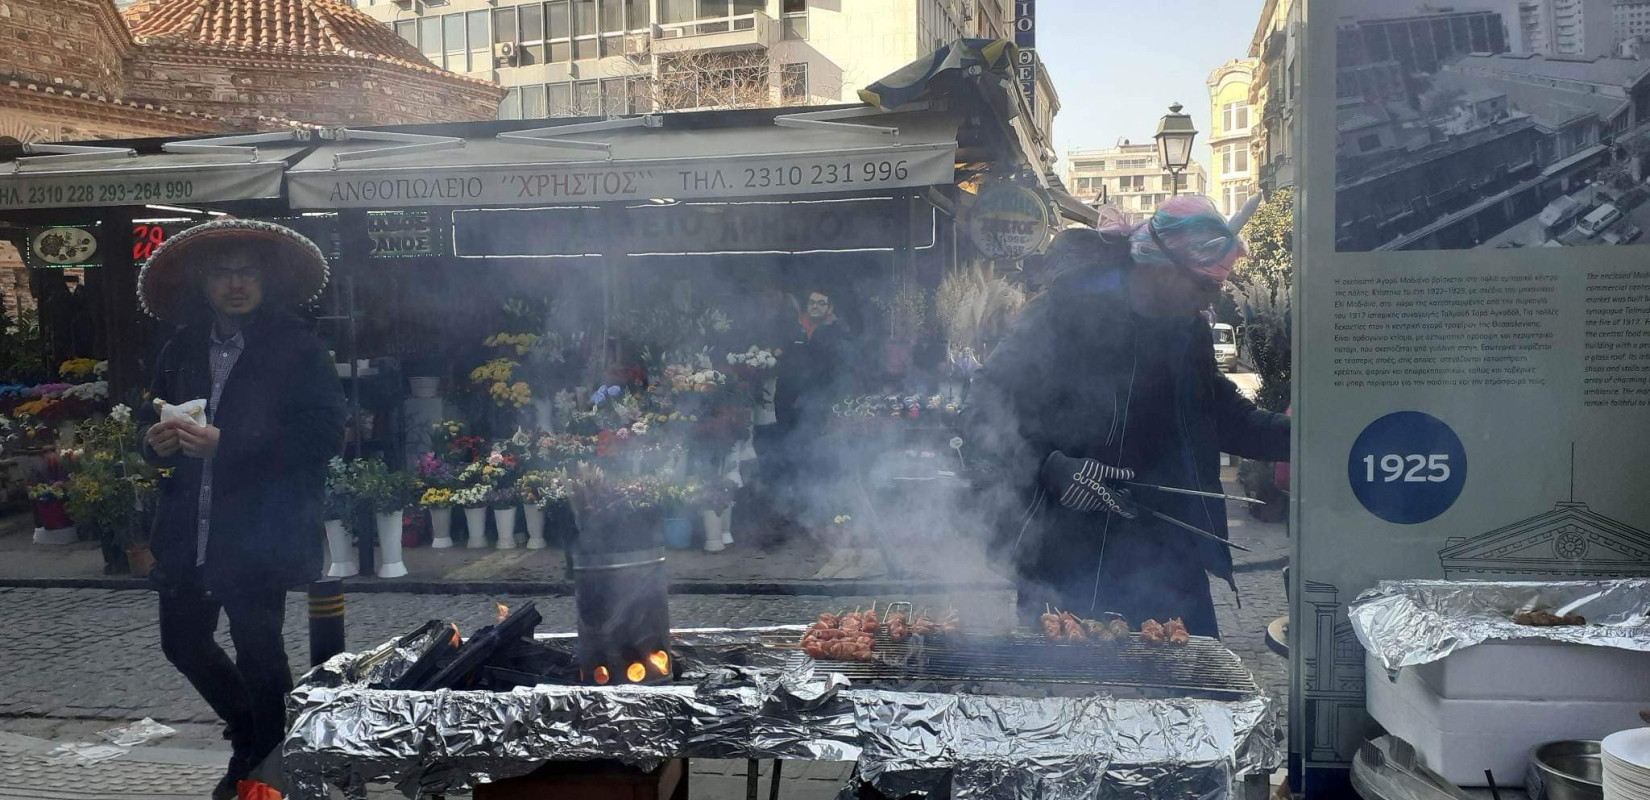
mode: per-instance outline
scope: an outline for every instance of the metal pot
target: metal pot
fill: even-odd
[[[1595,740],[1562,740],[1539,745],[1531,750],[1525,785],[1531,800],[1603,800],[1602,776],[1601,743]]]
[[[668,682],[672,679],[668,601],[663,551],[655,548],[617,553],[581,553],[574,567],[579,659],[582,681],[598,685],[646,684]]]

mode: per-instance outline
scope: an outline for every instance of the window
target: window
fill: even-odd
[[[586,81],[575,84],[574,104],[575,114],[580,115],[598,115],[600,107],[599,85],[598,81]]]
[[[601,5],[601,29],[603,33],[621,33],[628,29],[625,23],[625,6],[618,0],[604,0]]]
[[[597,15],[596,0],[574,0],[575,22],[575,33],[581,36],[597,34]]]
[[[547,34],[550,39],[568,39],[571,35],[571,26],[569,14],[569,0],[552,0],[546,4],[547,28]]]
[[[809,98],[808,75],[808,63],[803,63],[783,64],[781,76],[781,89],[782,101],[787,104],[806,104]]]
[[[1245,130],[1250,127],[1249,116],[1249,107],[1247,103],[1241,102],[1233,102],[1224,105],[1222,111],[1222,130],[1227,133]]]
[[[472,11],[467,14],[467,23],[469,34],[470,61],[469,69],[475,71],[490,69],[492,38],[489,31],[489,21],[490,15],[488,11]]]
[[[493,39],[494,43],[515,42],[520,41],[522,37],[518,37],[516,12],[516,8],[504,8],[493,11]]]
[[[648,29],[651,23],[648,11],[648,0],[624,0],[626,6],[629,30],[635,31]],[[610,0],[616,3],[617,0]]]
[[[1223,174],[1246,173],[1249,169],[1249,151],[1247,142],[1224,144],[1220,149]]]
[[[1369,134],[1361,137],[1358,141],[1358,148],[1361,153],[1365,153],[1380,149],[1381,145],[1381,140],[1378,134]]]
[[[1244,185],[1226,185],[1223,191],[1223,197],[1225,208],[1225,213],[1229,215],[1234,214],[1248,201],[1250,194],[1248,187]]]
[[[415,21],[409,20],[405,21],[400,21],[395,24],[395,29],[398,36],[409,43],[416,46],[418,44],[417,25]]]
[[[572,85],[567,83],[561,83],[547,86],[547,111],[549,117],[563,117],[575,115],[572,106]]]
[[[782,12],[787,14],[794,13],[806,13],[807,9],[807,0],[783,0],[782,5]]]
[[[441,41],[442,27],[442,20],[438,17],[429,17],[418,20],[419,39],[421,52],[436,66],[441,66],[443,49]]]
[[[508,120],[521,118],[521,91],[519,87],[513,87],[508,90],[499,107],[498,118]]]
[[[518,64],[522,66],[543,63],[545,58],[544,33],[544,6],[539,3],[530,3],[518,7],[519,11],[519,34],[522,45],[519,50]]]
[[[460,72],[467,71],[467,51],[465,35],[465,14],[450,14],[443,16],[443,27],[445,55],[445,68],[451,71]]]
[[[540,119],[547,116],[546,99],[546,86],[540,85],[522,86],[521,99],[521,118],[526,119]]]
[[[628,80],[627,85],[628,100],[631,113],[636,114],[650,113],[654,110],[653,105],[651,84],[648,78],[633,78]]]
[[[624,79],[620,78],[603,79],[600,86],[602,106],[601,113],[607,116],[614,116],[626,114],[626,102],[627,95]]]
[[[695,16],[695,0],[658,0],[659,21],[663,24],[681,23],[691,21]]]

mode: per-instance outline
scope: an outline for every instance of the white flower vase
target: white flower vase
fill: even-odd
[[[432,533],[431,547],[435,549],[446,549],[454,547],[455,543],[451,537],[452,515],[452,508],[430,508],[430,514]]]
[[[488,509],[484,507],[464,508],[464,513],[468,531],[468,537],[466,545],[467,549],[484,549],[487,545],[485,536],[486,526],[486,518]]]
[[[378,566],[376,573],[379,578],[396,578],[406,576],[408,572],[402,559],[403,511],[374,514],[378,540]]]
[[[722,533],[722,538],[724,545],[731,545],[735,542],[732,533],[732,516],[734,508],[736,504],[731,503],[719,513]]]
[[[327,578],[341,578],[359,575],[359,563],[357,553],[350,536],[342,520],[328,520],[324,522],[329,565],[326,574]]]
[[[701,511],[705,532],[704,550],[708,552],[720,552],[726,549],[723,533],[723,516],[716,511],[709,508]]]
[[[530,550],[546,549],[547,545],[544,535],[545,512],[535,505],[528,503],[522,506],[528,538],[526,548]]]
[[[513,506],[506,509],[494,509],[493,514],[498,535],[496,549],[501,550],[516,549],[518,543],[515,538],[516,518],[516,508]]]

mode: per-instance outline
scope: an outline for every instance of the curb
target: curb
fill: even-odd
[[[686,581],[671,582],[669,594],[682,595],[818,596],[844,597],[894,595],[941,595],[1014,590],[1009,582],[956,582],[879,580],[873,581],[798,581],[744,582]],[[573,596],[573,584],[565,581],[489,581],[467,582],[423,581],[378,581],[354,583],[344,578],[345,594],[522,595],[560,597]],[[0,588],[31,588],[95,589],[119,591],[153,591],[153,586],[145,579],[99,577],[95,578],[0,578]],[[301,594],[306,592],[305,587],[288,591]]]

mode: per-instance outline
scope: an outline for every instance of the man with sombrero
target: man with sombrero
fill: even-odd
[[[148,314],[181,327],[160,353],[151,392],[157,407],[205,400],[204,417],[150,409],[144,457],[171,472],[163,479],[151,547],[157,563],[152,576],[160,594],[159,625],[163,652],[226,723],[235,754],[213,798],[234,798],[236,784],[279,744],[284,732],[284,698],[293,685],[282,636],[286,591],[320,575],[324,485],[327,461],[339,451],[345,415],[342,391],[328,352],[293,311],[317,298],[328,280],[328,263],[314,243],[288,228],[265,222],[231,219],[207,223],[184,231],[158,248],[139,276],[139,297]],[[221,610],[227,617],[237,656],[233,662],[214,639]]]
[[[1288,461],[1290,436],[1288,417],[1256,409],[1216,367],[1210,327],[1199,313],[1215,301],[1234,264],[1247,253],[1239,234],[1257,199],[1229,221],[1203,196],[1182,196],[1166,202],[1145,222],[1133,228],[1065,230],[1056,237],[1048,256],[1052,283],[1023,312],[976,379],[964,420],[971,459],[985,466],[985,489],[996,491],[992,507],[1005,512],[997,522],[996,550],[1013,562],[1022,621],[1034,626],[1051,606],[1091,618],[1105,612],[1120,612],[1134,624],[1180,618],[1192,635],[1219,635],[1207,573],[1232,582],[1232,558],[1220,541],[1228,536],[1225,504],[1216,498],[1138,488],[1140,484],[1220,494],[1220,452],[1273,461]]]

